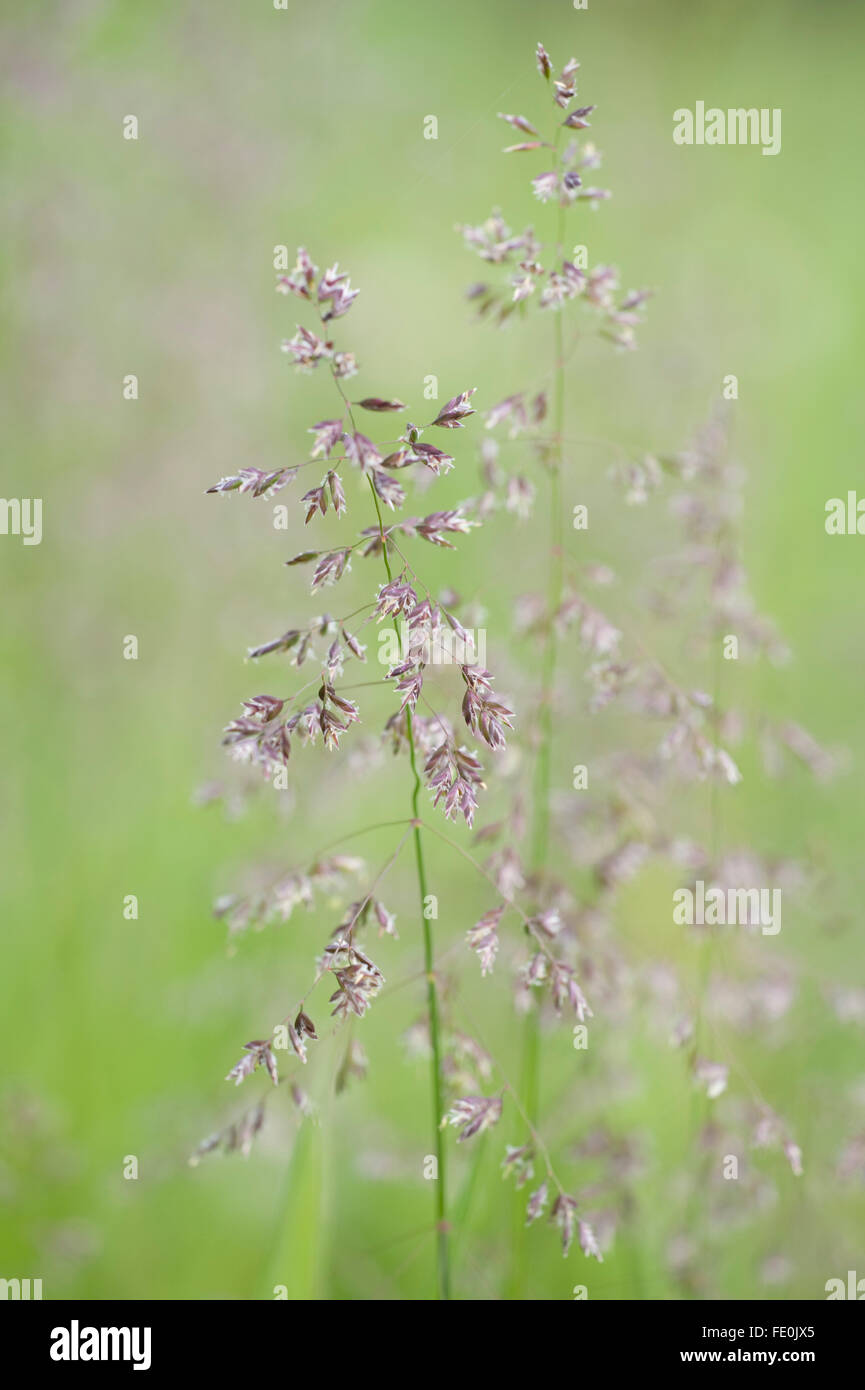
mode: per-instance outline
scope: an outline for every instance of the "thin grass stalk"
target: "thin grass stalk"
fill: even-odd
[[[414,781],[411,796],[415,858],[420,900],[424,950],[424,966],[427,985],[427,1006],[431,1048],[431,1093],[433,1112],[433,1130],[437,1172],[435,1191],[437,1294],[439,1300],[450,1300],[450,1264],[447,1219],[446,1182],[446,1151],[441,1123],[444,1113],[441,1053],[441,1035],[431,926],[425,912],[428,894],[425,864],[420,833],[420,813],[419,800],[422,784],[417,764],[411,710],[406,710],[406,724],[410,766]],[[375,506],[382,546],[382,553],[389,583],[393,579],[378,496],[370,478],[369,484]]]

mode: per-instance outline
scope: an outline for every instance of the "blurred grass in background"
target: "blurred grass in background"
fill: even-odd
[[[248,1099],[221,1081],[243,1043],[291,1006],[334,919],[326,908],[244,940],[229,960],[211,899],[243,883],[248,864],[303,865],[320,845],[371,821],[407,814],[405,766],[387,767],[385,788],[344,781],[312,752],[295,761],[295,814],[279,815],[266,788],[240,820],[191,805],[192,790],[212,776],[231,778],[218,739],[242,697],[285,680],[242,664],[245,649],[324,607],[282,563],[300,537],[272,530],[268,504],[203,496],[206,485],[246,464],[274,467],[303,457],[306,426],[333,409],[327,381],[297,379],[277,345],[294,327],[294,305],[273,294],[273,246],[305,244],[322,267],[338,259],[364,293],[338,336],[359,355],[363,390],[421,404],[423,377],[436,373],[443,397],[474,384],[482,407],[531,382],[550,347],[545,319],[501,333],[473,322],[461,292],[479,270],[452,229],[501,207],[516,228],[547,215],[530,197],[528,162],[503,159],[499,110],[537,113],[544,99],[532,60],[540,38],[559,64],[575,52],[612,202],[568,226],[631,284],[657,288],[637,354],[621,357],[589,344],[569,378],[569,429],[636,450],[681,448],[718,396],[723,375],[737,374],[736,449],[749,468],[743,545],[760,607],[775,617],[797,656],[789,667],[736,673],[755,702],[861,754],[861,540],[825,536],[823,504],[861,478],[863,327],[860,61],[863,11],[847,3],[615,3],[463,4],[332,3],[322,6],[82,2],[28,7],[3,18],[3,496],[44,497],[44,540],[37,548],[3,537],[3,1051],[0,1276],[43,1277],[46,1297],[254,1298],[288,1282],[294,1297],[428,1298],[431,1286],[430,1190],[417,1176],[429,1144],[425,1065],[406,1063],[396,1040],[421,1010],[420,984],[395,990],[361,1025],[371,1076],[331,1106],[324,1093],[340,1040],[323,1044],[304,1079],[326,1112],[288,1164],[295,1127],[279,1093],[254,1156],[186,1167],[188,1152]],[[861,1026],[839,1024],[825,1004],[817,978],[863,984],[856,761],[852,775],[828,789],[754,776],[724,802],[724,831],[784,856],[817,845],[838,876],[837,902],[785,932],[784,943],[807,974],[780,1048],[744,1038],[740,1055],[804,1148],[806,1175],[797,1185],[780,1159],[765,1160],[780,1200],[748,1226],[712,1234],[706,1288],[721,1297],[821,1296],[825,1280],[862,1263],[863,1190],[836,1179],[838,1150],[865,1125]],[[552,1232],[533,1231],[527,1298],[564,1298],[590,1272],[592,1297],[679,1297],[666,1256],[679,1225],[674,1199],[691,1158],[692,1100],[680,1057],[646,1034],[645,1023],[596,1020],[593,1046],[622,1054],[622,1093],[606,1094],[563,1033],[545,1048],[545,1109],[566,1152],[594,1120],[647,1136],[632,1220],[602,1268],[562,1259]],[[424,575],[483,597],[491,634],[508,632],[512,594],[542,584],[544,528],[507,523],[465,539],[455,561],[425,555]],[[499,1297],[507,1212],[497,1135],[485,1141],[457,1242],[457,1295]],[[593,506],[593,539],[615,564],[652,552],[656,510],[627,512],[606,480],[609,453],[573,449],[566,497]],[[673,109],[708,104],[783,108],[783,153],[771,160],[754,148],[678,148],[671,140]],[[668,926],[668,884],[650,879],[625,900],[620,931],[641,958],[692,962],[688,945]],[[441,885],[440,950],[460,940],[488,897],[445,847],[431,848],[431,878]],[[503,985],[471,976],[463,1007],[493,1051],[515,1070],[517,1043]],[[400,945],[385,944],[384,972],[396,983],[421,969],[411,876],[395,874],[387,905],[399,913]],[[557,749],[560,795],[591,734],[576,690],[574,722]],[[477,489],[476,450],[466,431],[441,506]],[[353,844],[375,871],[393,847],[394,831]],[[787,1282],[767,1288],[760,1271],[772,1253],[790,1260]],[[121,399],[126,373],[139,375],[140,400]],[[139,661],[121,659],[127,633],[140,638]],[[139,116],[139,141],[121,139],[127,113]],[[123,897],[139,896],[140,920],[123,920]],[[140,1179],[123,1180],[124,1156],[139,1157]],[[439,140],[423,140],[425,115],[438,116]],[[473,1159],[454,1163],[456,1197]]]

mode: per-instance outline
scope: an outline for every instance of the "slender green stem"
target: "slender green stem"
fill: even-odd
[[[437,1249],[437,1297],[442,1300],[450,1299],[450,1269],[447,1210],[445,1141],[441,1126],[444,1114],[441,1033],[431,925],[426,913],[428,892],[425,865],[420,834],[419,799],[422,785],[417,763],[412,714],[406,710],[406,732],[413,783],[411,798],[413,815],[413,835],[423,931],[425,973],[427,982],[427,1000],[431,1049],[431,1086],[433,1113],[433,1128],[437,1174],[435,1184],[435,1202]],[[389,582],[393,579],[379,498],[372,477],[367,476],[376,512],[384,565]],[[354,430],[355,425],[351,404],[336,373],[332,369],[332,376]],[[398,628],[394,621],[394,630],[399,642]]]
[[[450,1266],[447,1218],[446,1153],[444,1136],[441,1126],[444,1112],[441,1035],[438,994],[434,962],[434,948],[430,921],[426,914],[428,893],[425,863],[421,838],[420,799],[422,784],[417,762],[411,710],[406,710],[407,739],[413,783],[411,798],[413,817],[413,835],[423,931],[424,965],[427,987],[427,1004],[431,1049],[431,1089],[436,1166],[435,1200],[437,1250],[437,1293],[440,1300],[450,1300]],[[388,555],[380,504],[371,478],[368,479],[376,510],[385,567],[389,582],[393,577]]]
[[[420,899],[431,1050],[431,1088],[433,1112],[433,1127],[437,1173],[435,1185],[435,1200],[437,1251],[437,1296],[442,1300],[450,1299],[450,1270],[446,1190],[446,1149],[441,1125],[444,1113],[441,1035],[432,933],[426,910],[428,893],[424,858],[420,834],[419,799],[422,785],[416,759],[416,751],[411,710],[406,710],[406,732],[413,783],[412,793],[413,835]],[[380,504],[372,477],[367,476],[377,518],[384,565],[389,582],[393,579]],[[334,372],[333,379],[342,398],[351,423],[355,427],[351,404]],[[399,642],[398,628],[394,621],[394,631]]]
[[[436,1200],[437,1262],[439,1299],[450,1299],[450,1277],[446,1193],[446,1154],[442,1123],[444,1109],[442,1079],[441,1036],[431,923],[426,914],[427,884],[419,821],[419,797],[421,783],[416,764],[411,717],[409,713],[407,720],[409,735],[410,760],[415,779],[412,800],[415,822],[413,833],[420,894],[424,944],[424,959],[427,984],[427,998],[432,1056],[431,1071],[434,1134],[437,1165]]]

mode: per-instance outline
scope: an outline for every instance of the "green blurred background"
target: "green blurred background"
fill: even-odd
[[[306,244],[321,267],[338,260],[363,292],[338,336],[359,355],[364,393],[400,396],[421,416],[423,377],[438,374],[444,397],[473,384],[485,406],[532,380],[551,333],[544,317],[502,333],[473,321],[461,292],[480,270],[452,229],[501,207],[514,227],[552,216],[531,199],[528,163],[503,158],[499,110],[538,114],[546,101],[532,56],[541,38],[559,65],[575,53],[613,201],[568,223],[596,260],[621,264],[625,283],[656,288],[637,353],[622,357],[590,344],[569,379],[569,428],[635,450],[681,448],[718,398],[723,375],[737,374],[736,448],[749,469],[743,543],[756,597],[795,649],[790,666],[748,668],[748,699],[852,750],[852,772],[829,788],[753,775],[724,804],[724,833],[787,856],[817,845],[835,884],[822,909],[794,917],[783,939],[801,984],[780,1036],[742,1038],[740,1053],[805,1150],[799,1183],[775,1155],[760,1160],[778,1189],[775,1205],[704,1236],[701,1291],[725,1298],[821,1297],[825,1279],[865,1266],[863,1179],[839,1180],[838,1154],[865,1125],[862,1023],[837,1021],[820,982],[865,983],[859,918],[862,539],[825,536],[824,501],[862,485],[861,56],[863,9],[849,2],[695,5],[682,0],[456,4],[332,3],[317,5],[78,2],[28,5],[3,17],[3,495],[45,499],[42,545],[1,537],[3,678],[3,994],[0,1277],[43,1277],[45,1297],[256,1298],[283,1282],[293,1296],[350,1299],[431,1296],[430,1190],[418,1173],[429,1144],[425,1065],[405,1061],[397,1039],[423,1007],[419,982],[384,996],[358,1030],[370,1057],[370,1078],[333,1102],[326,1098],[339,1040],[323,1043],[303,1080],[322,1107],[321,1122],[298,1131],[280,1092],[253,1156],[185,1163],[199,1139],[234,1117],[246,1097],[222,1082],[242,1043],[292,1006],[340,905],[245,938],[231,957],[209,905],[258,863],[292,868],[367,821],[405,814],[405,766],[386,766],[374,785],[309,752],[294,763],[288,812],[266,788],[239,819],[191,801],[203,781],[233,777],[218,742],[243,697],[286,680],[243,664],[244,650],[338,600],[309,598],[298,571],[281,568],[302,537],[272,530],[268,503],[203,496],[206,486],[247,463],[270,468],[303,458],[305,427],[333,409],[327,382],[296,377],[277,346],[293,329],[295,304],[273,294],[273,246]],[[545,1103],[563,1168],[585,1185],[592,1175],[567,1154],[597,1122],[646,1137],[629,1220],[602,1268],[590,1268],[591,1298],[679,1298],[668,1251],[684,1225],[693,1152],[691,1089],[678,1056],[636,1018],[596,1024],[598,1045],[619,1048],[625,1084],[607,1093],[562,1035],[545,1048]],[[544,533],[509,520],[463,541],[456,559],[424,553],[424,575],[484,598],[491,633],[507,631],[509,596],[543,582]],[[456,1245],[458,1296],[501,1297],[509,1216],[496,1136],[453,1167],[455,1193],[475,1174]],[[588,448],[569,459],[568,502],[595,506],[604,559],[651,552],[664,509],[626,512],[605,477],[610,455]],[[696,102],[783,108],[783,153],[673,145],[672,111]],[[667,884],[651,878],[624,901],[620,929],[640,960],[694,961],[667,921]],[[441,886],[440,950],[458,942],[490,897],[443,845],[431,851],[431,878]],[[464,1006],[508,1071],[519,1050],[503,979],[480,982],[471,960]],[[524,1298],[566,1298],[588,1270],[577,1250],[565,1266],[552,1231],[533,1230]],[[408,980],[421,967],[411,876],[403,872],[384,896],[403,932],[382,951],[389,980]],[[591,738],[577,697],[553,765],[566,806],[571,766]],[[437,506],[478,490],[476,453],[466,432]],[[392,831],[352,844],[374,870],[392,849]],[[138,142],[121,138],[125,114],[140,118]],[[122,660],[124,635],[139,636],[140,659]],[[139,376],[140,399],[122,400],[125,374]],[[125,894],[140,900],[138,921],[122,918]],[[139,1179],[123,1179],[124,1156],[139,1157]],[[438,141],[422,139],[426,115],[438,116]]]

